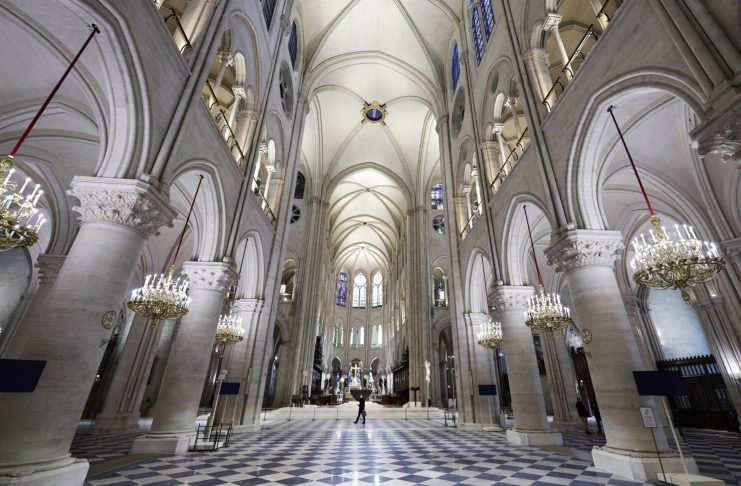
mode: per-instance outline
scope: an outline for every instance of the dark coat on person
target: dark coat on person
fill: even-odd
[[[576,403],[576,408],[578,413],[580,417],[584,418],[585,417],[589,417],[589,413],[588,410],[584,404],[580,399]]]

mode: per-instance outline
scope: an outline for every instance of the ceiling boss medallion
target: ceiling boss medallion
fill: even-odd
[[[361,109],[361,113],[363,116],[362,124],[368,121],[374,123],[380,123],[385,125],[384,121],[387,114],[386,104],[381,104],[377,101],[373,101],[372,103],[364,102],[363,108]]]

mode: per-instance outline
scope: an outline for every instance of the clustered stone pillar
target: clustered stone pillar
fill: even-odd
[[[239,383],[239,393],[235,396],[222,396],[219,401],[216,412],[216,421],[221,422],[233,422],[236,431],[240,431],[242,423],[242,412],[246,400],[249,381],[258,378],[252,376],[251,360],[254,340],[264,301],[256,299],[239,299],[234,302],[232,311],[242,319],[242,325],[245,330],[244,337],[242,341],[231,346],[231,351],[223,366],[227,371],[226,382],[233,383]]]
[[[651,407],[658,422],[663,422],[663,411],[658,401],[651,397],[639,396],[632,372],[645,369],[624,305],[613,267],[618,251],[623,248],[621,233],[616,231],[570,230],[561,234],[547,251],[548,263],[555,266],[557,272],[563,272],[573,303],[573,314],[582,329],[589,328],[593,337],[590,343],[585,343],[585,350],[595,392],[600,408],[606,439],[606,446],[593,449],[594,466],[636,480],[655,480],[660,467],[656,452],[657,446],[661,453],[661,460],[667,473],[684,471],[677,455],[670,451],[663,428],[647,429],[643,424],[639,407]],[[697,471],[693,460],[688,458],[688,468]],[[651,433],[652,429],[655,436],[655,445]]]
[[[148,319],[144,318],[134,318],[129,330],[104,401],[102,410],[95,419],[95,433],[120,433],[135,432],[138,428],[138,422],[140,415],[140,407],[146,386],[146,381],[154,360],[160,335],[162,334],[163,322],[153,328]]]
[[[202,384],[205,380],[214,343],[218,319],[222,310],[226,292],[236,280],[236,274],[228,263],[196,262],[185,262],[182,272],[190,281],[190,291],[191,303],[189,313],[180,319],[179,327],[173,343],[155,409],[152,427],[147,435],[136,440],[132,447],[132,453],[186,453],[195,434],[195,421],[202,392]]]
[[[576,428],[580,426],[581,422],[576,409],[577,396],[576,391],[576,378],[571,359],[568,353],[563,333],[559,331],[554,333],[540,332],[541,342],[543,346],[547,376],[550,382],[552,391],[553,417],[553,427],[558,428]]]
[[[475,423],[484,426],[490,426],[489,430],[498,428],[498,396],[479,396],[478,391],[478,385],[486,385],[495,384],[499,390],[495,365],[493,361],[495,351],[478,345],[477,337],[489,320],[489,315],[482,313],[469,313],[464,315],[467,334],[466,341],[469,346],[469,354],[472,367],[471,371],[473,380],[472,389],[475,398],[473,402],[475,413]]]
[[[527,307],[527,299],[535,294],[533,287],[509,286],[499,286],[493,293],[494,305],[502,325],[505,355],[509,380],[512,404],[515,419],[514,428],[507,431],[507,439],[509,443],[516,445],[533,446],[562,445],[562,434],[550,431],[536,356],[532,332],[526,325],[524,313]]]
[[[69,194],[80,200],[80,206],[72,209],[80,213],[81,227],[52,287],[43,302],[38,301],[20,325],[4,358],[45,361],[45,365],[39,381],[33,393],[5,394],[0,401],[0,484],[38,483],[46,481],[61,484],[82,484],[88,468],[88,461],[71,457],[69,449],[105,349],[100,344],[111,332],[100,324],[103,315],[112,310],[118,313],[147,237],[155,233],[159,227],[171,223],[175,213],[152,186],[139,180],[75,177]],[[50,404],[54,404],[54,413],[49,413]]]

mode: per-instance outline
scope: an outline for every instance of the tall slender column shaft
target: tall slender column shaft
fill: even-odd
[[[182,272],[190,281],[191,306],[188,314],[182,317],[173,343],[157,401],[151,430],[147,435],[136,440],[131,448],[133,453],[174,452],[186,452],[195,430],[195,421],[214,342],[217,324],[227,290],[237,279],[229,264],[204,262],[185,262]]]
[[[619,250],[623,248],[622,235],[617,231],[570,230],[563,233],[547,251],[548,263],[555,266],[558,272],[563,272],[572,300],[576,319],[591,330],[593,338],[585,347],[590,372],[599,404],[607,443],[604,447],[592,450],[595,466],[635,479],[654,480],[659,469],[656,448],[662,451],[662,462],[666,471],[682,471],[679,462],[670,452],[663,428],[654,428],[655,443],[650,429],[643,426],[639,407],[651,407],[659,422],[664,422],[660,404],[653,397],[639,396],[632,371],[644,370],[645,366],[633,334],[613,268]],[[689,467],[696,470],[691,457]]]
[[[41,471],[65,484],[81,484],[87,469],[87,461],[70,458],[69,448],[105,349],[99,344],[111,333],[101,325],[101,319],[106,312],[120,308],[147,237],[172,220],[175,214],[149,184],[134,180],[75,177],[69,194],[80,200],[80,206],[73,209],[81,214],[82,224],[58,276],[45,301],[21,323],[6,354],[7,358],[45,361],[45,367],[33,393],[4,394],[0,400],[0,484],[21,473],[28,480]],[[54,403],[54,413],[49,413],[49,405]]]
[[[518,445],[562,445],[562,438],[559,433],[551,432],[547,417],[543,393],[534,346],[532,331],[526,326],[524,313],[527,307],[527,299],[534,294],[534,289],[530,287],[500,286],[494,290],[493,298],[495,309],[502,324],[504,345],[513,411],[515,419],[514,430],[507,430],[507,438],[510,443]]]

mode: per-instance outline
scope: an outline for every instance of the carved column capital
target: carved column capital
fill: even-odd
[[[170,228],[176,214],[159,191],[155,190],[151,184],[138,180],[78,176],[74,178],[67,194],[74,197],[80,201],[80,205],[71,208],[80,214],[79,220],[83,223],[102,222],[120,225],[137,231],[146,237],[157,234],[160,227],[166,225]]]
[[[260,313],[264,305],[264,301],[260,299],[247,298],[243,298],[234,301],[233,307],[236,311],[241,312],[245,312]]]
[[[562,19],[561,15],[554,13],[548,13],[544,22],[543,27],[543,31],[548,31],[554,29],[558,29],[559,26]]]
[[[542,48],[533,48],[526,51],[523,55],[523,59],[526,63],[529,62],[545,63],[547,67],[550,64],[548,52]]]
[[[477,330],[486,324],[489,320],[489,315],[484,313],[473,312],[471,313],[467,313],[463,315],[465,325],[473,328]]]
[[[697,152],[702,157],[713,154],[718,154],[722,162],[737,161],[741,160],[741,114],[737,111],[732,111],[729,116],[724,116],[724,120],[713,123],[709,126],[705,127],[704,125],[698,128],[700,133],[692,133],[693,137],[697,145]]]
[[[556,272],[567,272],[581,267],[598,265],[612,267],[619,256],[619,251],[624,248],[621,232],[615,231],[580,230],[569,230],[557,236],[557,240],[546,250],[547,264],[555,266]]]
[[[524,312],[528,304],[528,299],[535,294],[535,288],[528,286],[497,286],[494,290],[491,296],[491,301],[496,312],[506,312],[519,311]]]
[[[54,283],[63,264],[66,258],[66,255],[39,255],[35,266],[38,270],[39,277],[41,284],[52,284]]]
[[[238,276],[230,264],[218,262],[206,262],[188,261],[183,264],[182,274],[188,277],[192,289],[213,291],[225,294],[231,286],[237,282]]]
[[[498,155],[499,151],[499,144],[495,141],[485,141],[480,143],[480,148],[485,155],[496,154]]]

